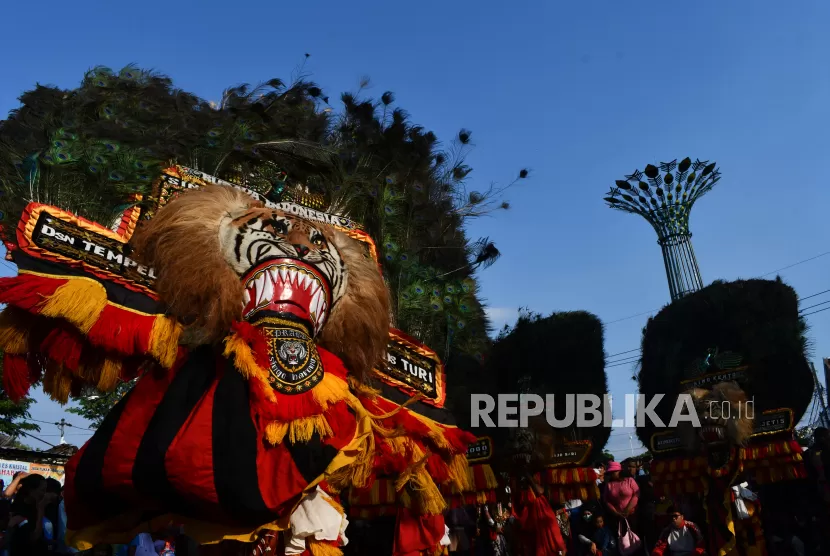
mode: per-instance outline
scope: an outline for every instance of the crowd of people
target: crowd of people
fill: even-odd
[[[175,556],[175,532],[171,531],[155,535],[144,533],[137,535],[129,545],[100,545],[82,553],[66,545],[65,538],[67,520],[63,500],[63,486],[58,480],[24,472],[17,472],[7,486],[0,479],[0,556],[55,556],[59,555],[96,556]]]
[[[446,516],[451,541],[450,554],[478,556],[537,556],[541,554],[587,556],[690,556],[708,554],[703,524],[707,518],[699,496],[693,493],[670,498],[656,494],[650,471],[651,461],[632,458],[621,462],[599,461],[594,464],[600,496],[598,500],[572,500],[552,509],[559,519],[546,523],[553,531],[548,535],[556,540],[556,549],[542,552],[522,540],[536,534],[540,522],[527,519],[526,508],[514,508],[508,488],[504,502],[476,507],[458,508],[449,511]],[[770,556],[810,556],[826,554],[830,545],[824,537],[829,533],[830,484],[823,469],[830,469],[830,432],[820,428],[815,431],[813,446],[804,452],[803,457],[808,474],[807,479],[782,483],[763,489],[752,484],[772,502],[766,506],[762,515],[767,539],[767,551]]]
[[[451,508],[445,514],[445,523],[449,531],[449,554],[472,556],[648,556],[693,556],[707,554],[705,534],[699,525],[707,518],[698,498],[693,494],[670,499],[656,495],[650,471],[650,461],[629,459],[622,462],[602,461],[595,463],[599,499],[571,500],[558,506],[551,506],[542,487],[526,474],[519,483],[522,496],[514,496],[509,487],[504,488],[500,500],[492,504]],[[826,470],[830,470],[830,432],[820,428],[815,431],[813,445],[802,454],[808,475],[805,480],[783,483],[762,492],[767,502],[763,513],[768,555],[773,556],[814,556],[830,553],[830,484]],[[80,554],[65,544],[66,520],[61,483],[55,479],[19,471],[7,486],[0,481],[0,556],[35,556]],[[129,545],[99,545],[85,553],[91,556],[176,556],[176,543],[181,546],[177,556],[187,556],[199,552],[181,531],[172,527],[162,532],[138,534]],[[373,547],[393,543],[378,532],[394,530],[394,523],[371,523],[355,520],[349,526],[350,542],[345,551],[349,554],[379,553]]]

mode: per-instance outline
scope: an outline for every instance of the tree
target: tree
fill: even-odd
[[[474,272],[495,262],[500,252],[489,239],[470,240],[463,231],[466,220],[509,207],[501,197],[506,189],[529,174],[524,169],[506,186],[491,185],[483,191],[468,190],[468,178],[472,170],[464,161],[471,148],[471,131],[461,130],[448,149],[442,151],[436,135],[410,122],[404,110],[393,106],[395,96],[389,91],[376,100],[359,98],[369,81],[364,79],[358,91],[341,95],[342,111],[334,112],[321,88],[300,74],[289,84],[275,78],[255,87],[244,84],[226,89],[219,103],[212,103],[174,87],[171,78],[129,65],[118,72],[100,66],[87,72],[78,88],[66,90],[40,85],[20,96],[21,106],[0,123],[0,183],[7,194],[0,196],[0,209],[12,223],[29,201],[53,204],[94,221],[108,225],[141,195],[149,208],[152,182],[164,167],[178,163],[254,189],[276,201],[303,189],[322,195],[334,210],[364,223],[367,231],[378,243],[383,269],[392,293],[393,324],[433,348],[446,359],[455,349],[481,359],[490,326],[479,296]]]
[[[137,379],[129,382],[120,381],[114,390],[107,393],[103,393],[93,388],[87,388],[76,400],[79,407],[72,407],[67,409],[68,412],[78,415],[91,422],[90,428],[97,429],[102,423],[104,419],[109,412],[134,385]]]
[[[16,440],[21,437],[25,437],[27,432],[40,432],[40,427],[31,421],[31,416],[29,410],[34,401],[31,397],[26,397],[16,404],[10,400],[0,380],[0,433]],[[0,379],[2,378],[3,355],[0,351]],[[20,446],[25,447],[22,443]]]

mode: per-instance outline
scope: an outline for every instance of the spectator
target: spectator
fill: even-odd
[[[589,537],[583,534],[578,535],[579,541],[586,547],[582,554],[588,554],[596,556],[616,556],[616,548],[615,535],[609,528],[605,526],[604,517],[601,515],[595,515],[593,519],[594,530]]]
[[[10,502],[4,499],[0,499],[0,556],[7,556],[8,552],[7,548],[8,540],[8,533],[7,535],[10,515]]]
[[[14,497],[19,487],[22,480],[28,476],[28,473],[21,471],[17,471],[13,476],[12,481],[8,484],[3,491],[3,497],[10,499]]]
[[[470,537],[468,535],[468,529],[475,526],[475,522],[471,519],[468,513],[464,507],[449,509],[445,515],[446,525],[451,529],[449,534],[451,543],[449,550],[450,554],[469,554],[471,547]]]
[[[608,465],[605,476],[605,482],[603,490],[603,502],[608,512],[607,524],[616,535],[622,520],[627,520],[632,530],[637,534],[636,516],[635,512],[639,498],[639,488],[633,477],[621,477],[621,464],[611,461]]]
[[[662,531],[651,554],[653,556],[702,556],[706,553],[703,535],[698,526],[690,521],[686,521],[683,514],[672,507],[668,512],[673,523]]]
[[[40,475],[29,475],[21,480],[15,494],[15,499],[12,505],[12,516],[10,524],[9,556],[45,556],[49,554],[50,541],[52,540],[53,526],[45,516],[47,507],[56,501],[54,493],[47,492],[47,483],[44,477]]]

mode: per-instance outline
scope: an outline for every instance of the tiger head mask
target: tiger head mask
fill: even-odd
[[[188,327],[190,343],[206,343],[223,339],[234,321],[244,320],[254,324],[273,317],[302,323],[317,343],[340,357],[352,373],[362,378],[383,355],[388,338],[389,322],[388,292],[376,264],[356,241],[331,227],[266,207],[245,193],[229,187],[210,186],[184,193],[161,209],[153,218],[138,228],[132,242],[137,257],[155,269],[158,277],[153,287],[173,314]]]

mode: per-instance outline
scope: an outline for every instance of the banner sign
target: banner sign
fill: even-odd
[[[650,448],[652,452],[659,453],[668,452],[685,448],[683,440],[677,431],[663,431],[652,435]]]
[[[422,402],[438,407],[443,407],[446,397],[444,369],[442,363],[435,352],[398,330],[392,329],[390,333],[390,338],[387,348],[387,357],[384,364],[375,369],[376,376],[384,382],[412,396],[419,394],[423,396]]]
[[[711,388],[713,385],[724,382],[735,381],[741,384],[745,383],[748,379],[748,375],[742,367],[738,369],[733,369],[706,374],[695,378],[685,380],[680,383],[685,387],[690,388]]]
[[[788,408],[766,410],[760,415],[755,417],[754,430],[750,438],[765,436],[787,432],[791,432],[795,426],[793,410]],[[680,435],[676,430],[664,431],[653,434],[651,438],[651,451],[657,453],[674,451],[686,448]]]
[[[203,172],[182,166],[175,166],[165,170],[154,186],[154,198],[157,202],[154,208],[145,213],[145,218],[151,218],[156,211],[185,191],[191,189],[196,189],[210,185],[218,185],[235,188],[242,191],[261,202],[267,207],[295,215],[301,218],[331,226],[367,246],[373,259],[377,261],[378,257],[376,245],[370,236],[362,230],[361,225],[346,216],[331,214],[294,203],[286,202],[275,202],[255,191],[240,185],[229,182]]]
[[[53,478],[63,484],[65,472],[64,466],[58,465],[49,465],[18,461],[0,459],[0,478],[7,486],[12,480],[15,474],[19,472],[24,472],[28,474],[37,474],[41,475],[45,478]]]
[[[130,258],[127,242],[134,228],[138,209],[128,209],[115,231],[85,220],[55,207],[31,202],[26,208],[17,229],[17,241],[22,252],[34,258],[71,267],[91,274],[103,280],[109,280],[133,290],[153,296],[152,287],[156,274],[153,269],[140,264]],[[13,259],[13,253],[9,251],[8,256]]]
[[[795,426],[793,410],[788,408],[783,408],[779,409],[767,410],[755,419],[754,431],[751,437],[763,436],[785,432],[791,432]]]
[[[481,463],[485,462],[491,458],[493,453],[493,443],[491,437],[482,437],[477,439],[474,443],[468,446],[467,455],[467,460],[469,464],[477,463]]]
[[[557,450],[554,455],[552,461],[547,467],[578,466],[583,464],[587,461],[593,446],[591,440],[579,440],[581,441],[566,442],[561,450]]]

